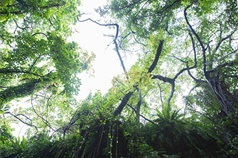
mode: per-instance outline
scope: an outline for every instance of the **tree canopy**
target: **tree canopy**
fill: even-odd
[[[85,157],[133,157],[137,158],[146,157],[238,157],[238,151],[238,46],[238,34],[237,29],[238,23],[237,2],[233,0],[190,1],[186,0],[128,0],[108,1],[107,5],[98,7],[95,11],[103,18],[98,21],[79,12],[80,0],[67,0],[60,2],[42,0],[38,2],[30,0],[12,0],[0,2],[0,61],[0,157],[9,158],[26,157],[42,158]],[[95,25],[112,28],[116,33],[108,35],[111,39],[124,74],[113,77],[112,86],[105,95],[99,92],[89,94],[85,100],[77,101],[81,83],[78,74],[91,69],[91,65],[94,55],[81,48],[76,41],[69,43],[73,25],[87,21]],[[17,138],[12,135],[13,124],[20,122],[24,124],[29,129],[23,138]],[[137,56],[137,60],[129,70],[125,68],[123,54],[130,54]],[[16,102],[20,102],[20,106],[16,106]]]

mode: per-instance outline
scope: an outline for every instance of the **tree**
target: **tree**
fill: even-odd
[[[75,75],[87,67],[85,61],[89,58],[85,57],[84,59],[85,53],[79,49],[76,43],[66,43],[66,37],[71,34],[68,25],[74,22],[79,13],[75,5],[79,1],[74,1],[62,3],[57,3],[49,1],[34,2],[28,1],[13,1],[11,2],[3,2],[0,14],[6,16],[5,21],[1,22],[1,40],[2,44],[1,49],[1,67],[0,71],[1,75],[1,104],[2,104],[18,97],[23,97],[27,95],[32,94],[33,90],[39,90],[48,85],[54,86],[58,86],[59,81],[64,84],[64,88],[65,92],[74,94],[78,90],[79,82],[75,79]]]
[[[37,140],[41,140],[39,151],[30,152],[31,146],[18,147],[14,153],[19,156],[43,157],[41,153],[47,153],[47,157],[236,157],[238,147],[237,143],[238,121],[237,108],[238,104],[237,91],[237,69],[238,65],[237,46],[237,7],[233,0],[196,1],[178,0],[159,1],[155,0],[148,1],[142,0],[120,0],[111,2],[106,6],[99,8],[98,12],[104,16],[108,15],[113,16],[113,21],[102,23],[90,18],[82,20],[74,16],[66,22],[60,20],[61,14],[52,13],[50,17],[43,16],[47,10],[54,11],[56,5],[52,2],[34,4],[30,2],[23,1],[28,9],[17,10],[14,6],[22,4],[22,1],[15,1],[2,7],[2,15],[8,10],[13,17],[12,24],[10,23],[11,15],[2,24],[5,33],[2,37],[3,43],[3,63],[0,68],[2,89],[1,93],[3,111],[24,122],[40,131],[29,139],[33,147],[38,147]],[[90,21],[100,26],[113,28],[115,32],[112,38],[113,43],[124,73],[119,76],[114,77],[112,87],[105,96],[100,93],[91,94],[84,101],[78,102],[72,101],[72,95],[76,94],[79,83],[75,75],[87,67],[91,58],[81,51],[77,53],[78,48],[75,43],[68,43],[64,37],[69,34],[68,24],[76,19],[80,22]],[[4,104],[14,99],[31,94],[31,110],[37,115],[31,118],[28,109],[18,114],[12,114]],[[128,53],[130,51],[139,57],[137,61],[128,71],[124,64],[122,52]],[[59,10],[60,13],[65,12],[70,3],[66,1]],[[11,24],[16,27],[16,31],[11,32],[6,26]],[[8,130],[2,130],[5,135],[2,142],[9,137]],[[4,151],[9,152],[12,142],[7,147],[3,144]],[[25,14],[29,10],[29,16],[19,18],[20,14]],[[55,119],[52,111],[61,116]],[[71,11],[68,15],[77,15]],[[135,46],[139,51],[132,51]],[[14,16],[19,21],[15,23]],[[47,33],[44,28],[49,28]],[[41,118],[38,122],[36,118]],[[49,133],[53,133],[50,138]]]
[[[49,116],[45,113],[50,109],[54,111],[56,105],[68,106],[74,96],[78,94],[80,85],[81,84],[77,74],[89,68],[90,62],[93,58],[88,52],[81,49],[76,42],[67,42],[72,32],[69,26],[75,24],[80,13],[77,7],[81,1],[76,0],[72,1],[57,2],[51,1],[42,1],[38,2],[32,1],[12,0],[14,1],[5,1],[1,2],[0,13],[2,18],[0,25],[1,29],[0,38],[1,42],[0,54],[0,110],[2,114],[10,115],[24,123],[31,126],[35,126],[32,122],[32,117],[25,115],[31,113],[36,113],[39,122],[49,125],[48,120]],[[11,101],[28,97],[30,101],[25,107],[19,107],[19,111],[12,112]],[[20,108],[27,109],[24,113]],[[28,108],[30,104],[33,108]],[[45,111],[43,115],[42,111]]]

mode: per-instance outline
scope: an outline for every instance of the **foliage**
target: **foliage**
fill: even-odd
[[[87,98],[81,101],[76,100],[81,84],[77,74],[89,69],[94,56],[80,48],[76,42],[69,42],[71,27],[79,20],[79,0],[67,0],[59,2],[48,0],[37,1],[27,0],[0,1],[0,41],[0,120],[0,157],[8,158],[15,157],[32,157],[36,158],[49,157],[54,158],[69,157],[134,157],[138,158],[147,157],[238,157],[238,105],[237,84],[238,80],[237,71],[238,66],[237,45],[237,3],[233,0],[196,0],[192,1],[184,0],[126,0],[110,1],[106,6],[102,6],[96,10],[103,16],[109,15],[113,17],[108,24],[102,24],[91,19],[91,21],[103,27],[115,27],[116,35],[113,39],[115,50],[120,60],[124,73],[113,78],[112,86],[105,95],[99,92],[89,94]],[[28,128],[28,134],[21,138],[15,138],[12,134],[12,126],[14,122],[25,124]],[[123,64],[122,51],[138,56],[137,62],[127,70]],[[136,47],[139,51],[130,51]]]
[[[1,17],[4,16],[5,18],[0,24],[1,31],[0,36],[1,45],[0,48],[0,103],[1,117],[5,122],[12,121],[13,118],[27,124],[36,129],[33,131],[44,130],[52,131],[63,125],[64,120],[53,120],[56,114],[65,118],[70,115],[72,108],[68,106],[74,102],[73,97],[78,94],[81,83],[77,75],[81,72],[89,69],[91,60],[93,60],[94,56],[80,48],[76,42],[67,42],[71,34],[71,26],[75,24],[76,20],[80,13],[78,9],[79,0],[58,2],[50,1],[26,1],[22,0],[16,1],[3,1],[0,8]],[[21,100],[22,98],[26,99],[25,103],[19,102],[20,106],[15,106],[17,99]],[[66,108],[69,112],[62,113]],[[38,129],[35,124],[39,125]]]

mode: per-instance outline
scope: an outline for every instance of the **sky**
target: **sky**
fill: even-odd
[[[94,71],[93,77],[85,73],[79,74],[79,79],[80,77],[82,83],[79,94],[79,99],[84,99],[90,92],[101,91],[104,95],[111,86],[111,81],[113,77],[119,74],[123,74],[123,70],[116,52],[114,49],[115,47],[113,43],[113,37],[109,37],[104,35],[115,35],[115,29],[97,25],[97,24],[88,21],[86,22],[82,22],[78,23],[75,29],[76,31],[72,38],[78,43],[81,48],[94,53],[96,57],[92,64]],[[82,13],[87,13],[81,17],[80,20],[84,20],[85,19],[90,18],[96,21],[103,19],[93,10],[96,8],[107,3],[107,0],[82,0],[82,5],[80,9]],[[125,59],[125,54],[121,53],[122,57],[124,56],[123,60],[125,65],[127,69],[135,62],[136,58],[137,57],[128,55],[127,55]]]

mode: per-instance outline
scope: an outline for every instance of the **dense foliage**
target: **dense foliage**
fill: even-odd
[[[63,158],[90,157],[94,158],[111,157],[152,157],[222,157],[238,157],[238,52],[238,34],[237,29],[238,23],[237,2],[233,0],[210,0],[205,1],[197,0],[192,1],[184,0],[127,0],[109,1],[108,5],[99,7],[96,11],[103,17],[108,16],[114,18],[102,23],[98,22],[93,19],[80,20],[81,16],[79,10],[80,1],[76,0],[55,1],[47,0],[36,1],[30,0],[12,0],[0,2],[0,61],[0,158]],[[102,27],[109,27],[115,30],[112,40],[124,73],[116,77],[112,80],[113,85],[106,94],[97,93],[91,94],[83,101],[76,100],[80,87],[80,80],[76,75],[91,68],[90,63],[94,56],[80,48],[76,42],[68,42],[72,32],[70,27],[79,22],[89,21]],[[17,138],[12,135],[13,124],[19,122],[24,123],[29,129],[24,138]],[[128,53],[138,56],[138,60],[128,71],[125,66],[122,53]]]

